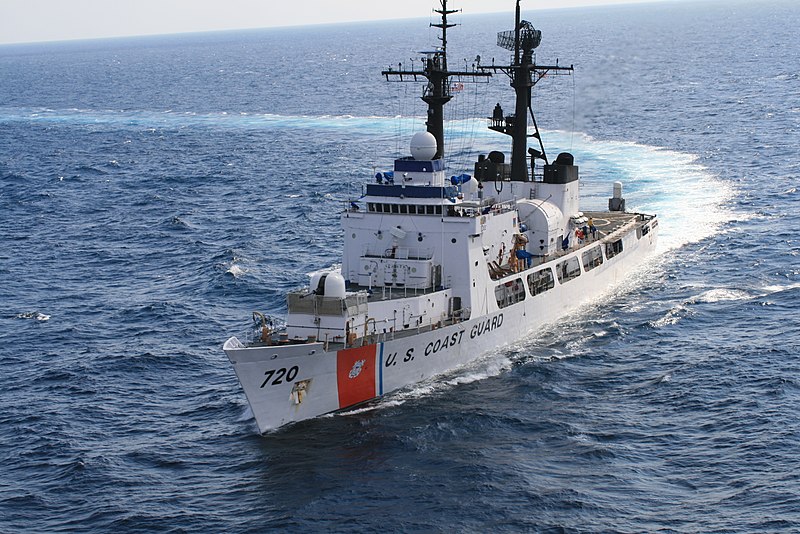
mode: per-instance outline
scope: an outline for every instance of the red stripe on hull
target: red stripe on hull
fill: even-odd
[[[337,351],[337,378],[339,409],[344,408],[376,397],[376,345],[367,346]]]

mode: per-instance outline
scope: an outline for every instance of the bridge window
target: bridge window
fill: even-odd
[[[385,204],[377,203],[368,203],[367,208],[369,212],[402,214],[437,215],[441,215],[443,211],[442,206],[428,205]]]

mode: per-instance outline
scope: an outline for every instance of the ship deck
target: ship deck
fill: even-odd
[[[594,240],[589,241],[587,244],[600,240],[605,237],[612,234],[627,224],[638,219],[643,220],[641,215],[637,213],[619,212],[583,212],[585,217],[593,219],[593,223],[598,232],[598,237]]]

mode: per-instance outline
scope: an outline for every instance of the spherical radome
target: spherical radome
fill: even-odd
[[[430,160],[435,156],[437,149],[437,145],[435,137],[431,133],[426,131],[427,132],[419,132],[413,135],[411,139],[410,148],[412,157],[416,160]]]

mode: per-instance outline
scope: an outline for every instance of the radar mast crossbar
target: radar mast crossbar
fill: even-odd
[[[534,51],[541,42],[541,31],[535,29],[530,22],[521,20],[520,11],[520,0],[517,0],[515,29],[498,33],[498,46],[514,51],[513,63],[509,65],[494,65],[487,66],[479,65],[479,70],[505,73],[510,79],[516,95],[515,115],[503,117],[502,109],[498,106],[488,128],[512,136],[512,159],[511,180],[528,181],[527,153],[532,155],[532,163],[537,158],[543,159],[545,164],[549,164],[531,102],[533,87],[547,75],[568,75],[573,73],[573,66],[565,67],[557,65],[536,65]],[[539,142],[540,150],[527,149],[527,137],[535,137]],[[527,116],[530,113],[534,128],[534,134],[527,135]]]
[[[431,27],[438,27],[441,31],[441,47],[434,51],[424,53],[422,70],[404,70],[401,63],[396,70],[390,68],[381,72],[388,81],[417,81],[418,77],[424,77],[428,82],[421,98],[428,106],[426,123],[427,129],[436,139],[437,149],[433,159],[441,159],[444,154],[444,119],[443,106],[452,99],[450,77],[457,77],[460,82],[469,82],[492,76],[491,72],[476,69],[472,71],[449,71],[447,65],[447,29],[457,25],[447,21],[449,15],[459,11],[447,9],[447,0],[440,0],[441,8],[433,10],[441,16],[441,22],[436,24],[431,23]]]

